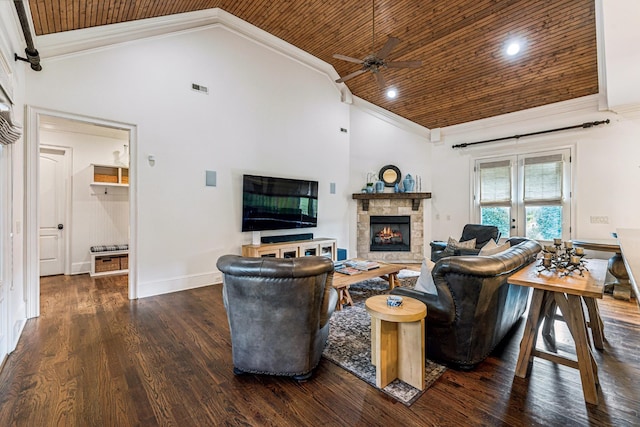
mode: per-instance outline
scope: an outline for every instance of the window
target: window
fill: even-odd
[[[480,224],[493,225],[498,227],[503,237],[522,236],[538,240],[550,240],[554,238],[570,239],[570,219],[570,149],[557,151],[477,160],[475,166],[475,189],[474,201]]]

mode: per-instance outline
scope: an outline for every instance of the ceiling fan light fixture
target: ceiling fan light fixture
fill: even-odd
[[[375,0],[372,0],[372,53],[361,59],[339,54],[333,54],[334,58],[354,63],[361,64],[361,69],[334,81],[337,83],[343,83],[350,79],[366,72],[371,72],[380,90],[385,90],[386,84],[381,71],[388,68],[420,68],[423,62],[419,60],[409,61],[389,61],[388,57],[391,52],[400,42],[399,38],[389,36],[386,42],[382,48],[375,53]]]

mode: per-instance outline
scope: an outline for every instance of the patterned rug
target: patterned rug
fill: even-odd
[[[341,311],[335,311],[330,320],[330,332],[327,345],[323,353],[324,357],[376,388],[376,368],[371,364],[370,337],[370,317],[364,306],[365,300],[370,296],[387,293],[389,288],[387,282],[381,279],[373,279],[350,286],[350,293],[354,302],[354,306],[345,306]],[[425,390],[419,390],[397,379],[381,390],[385,393],[408,406],[420,397],[445,371],[445,367],[426,359],[426,371]],[[401,286],[413,288],[417,279],[417,273],[402,269],[399,276]]]

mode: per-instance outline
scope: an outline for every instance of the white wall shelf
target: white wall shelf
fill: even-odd
[[[90,185],[95,186],[127,187],[129,187],[129,171],[128,167],[92,164],[92,172],[93,180]]]

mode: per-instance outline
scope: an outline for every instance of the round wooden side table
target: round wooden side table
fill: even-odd
[[[418,389],[423,390],[425,381],[425,327],[424,323],[427,311],[425,304],[416,299],[403,296],[402,306],[396,307],[387,306],[387,295],[379,295],[368,298],[364,304],[371,317],[371,345],[372,363],[376,368],[376,384],[378,388],[383,388],[397,378]]]

